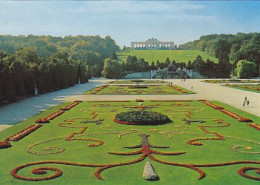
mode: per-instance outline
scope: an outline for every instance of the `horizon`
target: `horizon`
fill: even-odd
[[[65,37],[63,36],[89,35],[93,36],[98,35],[102,37],[111,36],[120,47],[126,46],[130,46],[131,41],[144,41],[150,38],[155,38],[161,41],[172,41],[178,45],[191,41],[198,40],[202,35],[217,34],[230,34],[260,32],[260,2],[254,1],[247,2],[243,1],[234,2],[212,1],[208,2],[200,1],[186,1],[182,2],[176,1],[125,1],[121,2],[115,1],[99,1],[69,2],[65,1],[51,2],[33,2],[29,1],[21,2],[6,1],[0,3],[0,15],[2,18],[0,21],[0,34],[17,36],[21,35],[54,36]]]

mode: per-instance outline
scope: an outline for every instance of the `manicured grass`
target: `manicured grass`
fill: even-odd
[[[230,80],[223,79],[221,80],[204,80],[201,82],[214,83],[260,83],[260,81],[258,80],[234,80],[230,79]]]
[[[117,81],[112,81],[108,83],[111,84],[138,84],[136,83],[141,84],[160,84],[167,83],[169,82],[158,80],[138,80],[138,82],[135,81],[137,80],[115,80]]]
[[[18,142],[11,142],[12,147],[7,149],[0,149],[0,184],[24,184],[28,185],[33,184],[51,185],[56,184],[68,185],[75,184],[159,184],[203,184],[217,185],[222,184],[235,185],[239,184],[248,185],[256,185],[260,182],[240,176],[237,172],[242,167],[259,167],[259,164],[239,164],[214,167],[198,167],[206,173],[205,177],[198,181],[199,173],[189,168],[176,165],[162,164],[147,157],[142,161],[129,165],[119,165],[122,163],[133,161],[139,158],[143,154],[131,155],[115,155],[108,152],[127,153],[137,151],[141,148],[130,149],[123,147],[140,145],[141,141],[139,134],[149,134],[148,140],[150,145],[161,146],[166,146],[170,148],[150,148],[155,151],[162,152],[186,152],[179,155],[170,155],[152,154],[153,157],[162,161],[188,165],[209,164],[215,164],[238,161],[259,161],[259,154],[249,154],[248,152],[260,152],[259,131],[247,125],[247,123],[241,122],[199,101],[152,102],[148,101],[143,102],[143,107],[139,106],[138,102],[132,101],[130,102],[83,102],[48,123]],[[119,166],[104,170],[101,174],[103,181],[96,178],[94,172],[100,167],[89,167],[51,163],[29,166],[16,172],[19,176],[32,177],[45,177],[55,174],[49,170],[47,174],[35,175],[30,171],[35,168],[46,167],[58,168],[63,172],[62,176],[49,180],[37,182],[15,179],[10,172],[16,167],[23,164],[40,161],[73,162],[84,164],[97,164],[101,165],[114,164]],[[168,124],[152,126],[125,125],[113,122],[114,117],[117,113],[141,109],[152,110],[166,115],[173,121]],[[64,103],[45,112],[16,125],[2,132],[0,136],[1,140],[34,123],[36,119],[44,117],[71,103]],[[160,177],[159,181],[152,182],[146,181],[142,178],[142,172],[146,161],[150,161]],[[255,123],[260,123],[260,118],[246,113],[219,102],[211,102],[242,116],[250,118]],[[203,145],[197,146],[186,143],[190,140],[198,138],[216,138],[216,133],[224,139],[204,140],[197,140]],[[237,145],[251,146],[254,150],[247,150],[240,148],[236,152],[231,148]],[[91,147],[88,145],[98,143],[87,139],[96,139],[104,142],[101,146]],[[82,123],[82,121],[95,121],[103,118],[102,124],[90,123]],[[54,147],[62,147],[64,151],[57,154],[49,154],[59,150]],[[187,125],[184,119],[204,122],[192,122]],[[260,176],[250,171],[246,174],[256,177]],[[27,153],[26,147],[36,145],[29,150],[33,153]],[[66,140],[72,133],[76,133],[70,140]],[[42,153],[42,155],[36,155],[32,152]],[[58,139],[52,141],[46,142],[52,139]]]
[[[182,94],[194,94],[194,92],[188,90],[178,86],[174,85],[137,85],[136,87],[140,86],[144,86],[148,88],[132,88],[136,85],[105,85],[107,86],[103,86],[95,88],[93,90],[86,92],[86,94],[90,94],[107,95],[117,95],[115,94],[122,95],[159,95]]]
[[[240,85],[235,84],[237,85],[233,84],[226,84],[222,86],[224,86],[234,88],[243,90],[248,91],[260,93],[260,84],[253,84],[255,85],[249,84],[240,84],[242,85],[238,84]]]
[[[129,55],[134,56],[135,56],[138,58],[144,58],[144,60],[149,62],[150,64],[153,60],[156,64],[157,59],[158,60],[161,62],[165,62],[165,61],[168,56],[171,61],[174,60],[179,63],[181,62],[185,62],[186,64],[190,59],[190,61],[194,61],[199,54],[206,62],[207,58],[211,60],[215,62],[219,61],[214,57],[209,55],[208,54],[201,51],[195,50],[128,50],[126,51],[121,51],[117,52],[117,54],[118,58],[122,61],[126,61],[126,60]]]

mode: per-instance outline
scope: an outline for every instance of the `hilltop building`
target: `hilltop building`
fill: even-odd
[[[154,38],[152,38],[145,41],[137,42],[131,42],[131,49],[165,49],[169,50],[171,49],[175,49],[175,47],[174,42],[162,42]]]

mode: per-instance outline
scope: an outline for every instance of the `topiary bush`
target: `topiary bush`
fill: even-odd
[[[123,112],[116,114],[114,121],[118,123],[126,124],[131,125],[159,125],[168,123],[173,122],[167,116],[158,112],[146,111],[143,110],[139,111],[133,111]]]

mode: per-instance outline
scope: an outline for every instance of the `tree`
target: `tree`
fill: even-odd
[[[229,62],[229,58],[228,53],[224,52],[221,51],[219,54],[219,58],[217,70],[217,77],[221,77],[222,78],[226,77],[230,77],[231,72],[232,68],[232,64]]]
[[[161,68],[161,64],[158,59],[156,63],[156,67],[157,69]]]
[[[202,75],[209,77],[207,78],[212,78],[216,76],[217,74],[217,66],[219,66],[212,61],[208,59],[207,59],[205,63],[204,62],[203,71]]]
[[[102,73],[103,74],[105,78],[113,79],[120,78],[121,73],[122,71],[121,64],[115,60],[110,60],[112,59],[109,58],[105,59],[104,67]]]
[[[203,70],[204,62],[201,56],[199,54],[193,62],[192,65],[193,65],[195,70],[201,73],[203,73]]]
[[[117,60],[117,58],[118,60],[117,55],[115,51],[113,51],[111,59],[113,60]]]
[[[253,77],[254,73],[255,66],[254,62],[252,62],[245,60],[240,60],[237,64],[236,73],[237,77],[242,78],[244,78]]]
[[[189,69],[189,70],[194,68],[194,66],[193,66],[191,61],[189,60],[187,65],[187,69]]]
[[[169,66],[171,62],[168,56],[165,61],[165,66]]]
[[[154,61],[153,60],[150,66],[150,68],[151,70],[155,70],[156,68]]]

